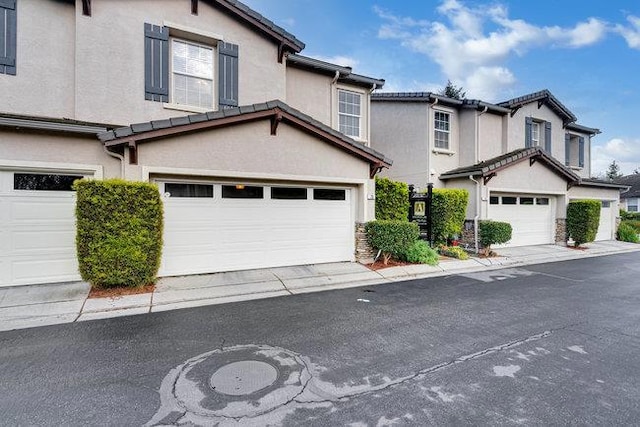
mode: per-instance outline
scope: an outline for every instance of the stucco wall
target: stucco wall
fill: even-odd
[[[0,163],[5,159],[21,165],[29,166],[29,162],[54,163],[62,165],[72,164],[102,165],[104,178],[120,177],[120,162],[104,153],[102,146],[96,137],[55,134],[29,133],[23,131],[17,132],[0,130]]]
[[[373,101],[371,105],[371,146],[394,160],[391,168],[383,171],[381,175],[386,176],[392,179],[412,184],[420,188],[425,188],[430,180],[429,170],[428,127],[427,119],[428,107],[426,103],[380,102]]]
[[[481,115],[479,119],[479,145],[480,147],[479,160],[483,161],[503,154],[503,145],[502,141],[503,137],[503,126],[504,116],[493,114],[487,112]]]
[[[576,186],[569,189],[567,196],[570,199],[586,198],[593,199],[614,201],[617,203],[619,202],[619,198],[620,192],[616,189],[610,189],[599,187]]]
[[[530,160],[526,159],[503,170],[498,171],[496,176],[490,179],[487,185],[491,190],[501,189],[499,191],[519,191],[540,193],[547,194],[556,194],[560,193],[564,194],[567,190],[567,181],[562,177],[553,172],[546,166],[536,161],[531,167],[529,161]]]
[[[0,74],[0,84],[2,100],[0,104],[0,111],[8,113],[52,117],[74,117],[74,93],[75,79],[74,72],[75,50],[75,12],[73,4],[59,1],[19,0],[17,7],[16,75]]]
[[[121,124],[141,122],[187,114],[185,112],[165,109],[160,102],[144,101],[144,22],[162,26],[166,21],[194,29],[193,31],[220,34],[225,41],[239,45],[239,101],[241,105],[286,98],[285,65],[277,62],[277,47],[275,43],[204,2],[200,2],[198,15],[190,14],[190,3],[185,1],[146,0],[124,3],[116,1],[102,1],[92,3],[92,17],[81,16],[81,6],[77,7],[77,27],[76,32],[77,54],[77,84],[76,119]],[[214,76],[214,86],[217,86],[217,72]]]
[[[460,166],[465,166],[477,163],[476,154],[476,120],[477,114],[476,110],[462,110],[459,114],[459,158]]]
[[[303,70],[289,66],[286,71],[286,103],[291,106],[305,113],[327,125],[332,127],[332,78],[328,76]]]

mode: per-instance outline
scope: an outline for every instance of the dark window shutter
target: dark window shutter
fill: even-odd
[[[584,167],[584,137],[580,137],[579,140],[579,167]]]
[[[145,99],[148,100],[162,102],[168,102],[169,98],[168,84],[169,76],[169,28],[144,23],[145,45]]]
[[[0,0],[0,74],[16,75],[16,0]]]
[[[551,135],[551,122],[545,122],[545,127],[544,125],[545,131],[544,137],[545,151],[550,154],[551,154],[552,144]]]
[[[525,147],[528,148],[532,146],[532,118],[530,117],[526,117],[525,120]]]
[[[571,137],[569,133],[565,133],[565,164],[566,166],[570,166],[570,152],[571,154],[570,145]]]
[[[218,66],[219,74],[219,101],[219,109],[237,107],[238,105],[238,45],[222,42],[218,42],[218,52],[219,62]]]

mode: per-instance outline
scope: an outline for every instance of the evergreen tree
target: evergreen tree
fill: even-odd
[[[449,80],[448,80],[446,85],[444,89],[437,94],[450,98],[460,100],[465,99],[466,93],[462,87],[458,87]]]
[[[612,181],[623,176],[623,175],[620,171],[620,169],[615,160],[613,160],[611,164],[610,164],[606,173],[606,178],[611,181]]]

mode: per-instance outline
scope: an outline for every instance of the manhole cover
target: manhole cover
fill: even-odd
[[[211,388],[216,392],[228,395],[237,396],[247,395],[261,390],[274,384],[278,377],[278,371],[271,365],[265,362],[253,360],[235,362],[225,365],[220,368],[211,376],[210,381]]]

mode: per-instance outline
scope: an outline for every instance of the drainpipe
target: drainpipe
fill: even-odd
[[[431,175],[431,171],[433,170],[432,159],[432,152],[431,143],[433,140],[433,133],[430,133],[430,126],[433,126],[433,121],[431,116],[428,111],[427,129],[428,143],[427,151],[428,153],[428,163],[427,167],[428,171],[428,182],[432,182]],[[434,107],[439,103],[439,98],[434,98],[434,102],[430,104],[429,109],[434,111]]]
[[[480,116],[487,112],[488,108],[489,107],[485,105],[484,109],[480,112],[476,111],[476,128],[475,149],[475,159],[474,163],[479,163],[479,150],[480,144],[479,140],[480,136],[480,119],[479,121]]]
[[[330,109],[331,115],[330,119],[331,127],[337,128],[336,117],[337,116],[336,111],[337,100],[336,99],[336,92],[334,88],[340,76],[340,72],[336,69],[334,77],[331,82],[331,95],[330,93],[331,101],[331,105]]]
[[[121,179],[125,179],[125,163],[124,156],[121,155],[113,152],[109,151],[106,146],[103,146],[103,149],[106,154],[110,156],[119,160],[120,162],[120,177]]]
[[[476,184],[476,212],[474,218],[474,234],[475,252],[476,256],[479,252],[478,233],[478,226],[480,213],[480,209],[481,197],[480,190],[481,190],[479,181],[475,180],[471,174],[468,178]]]

